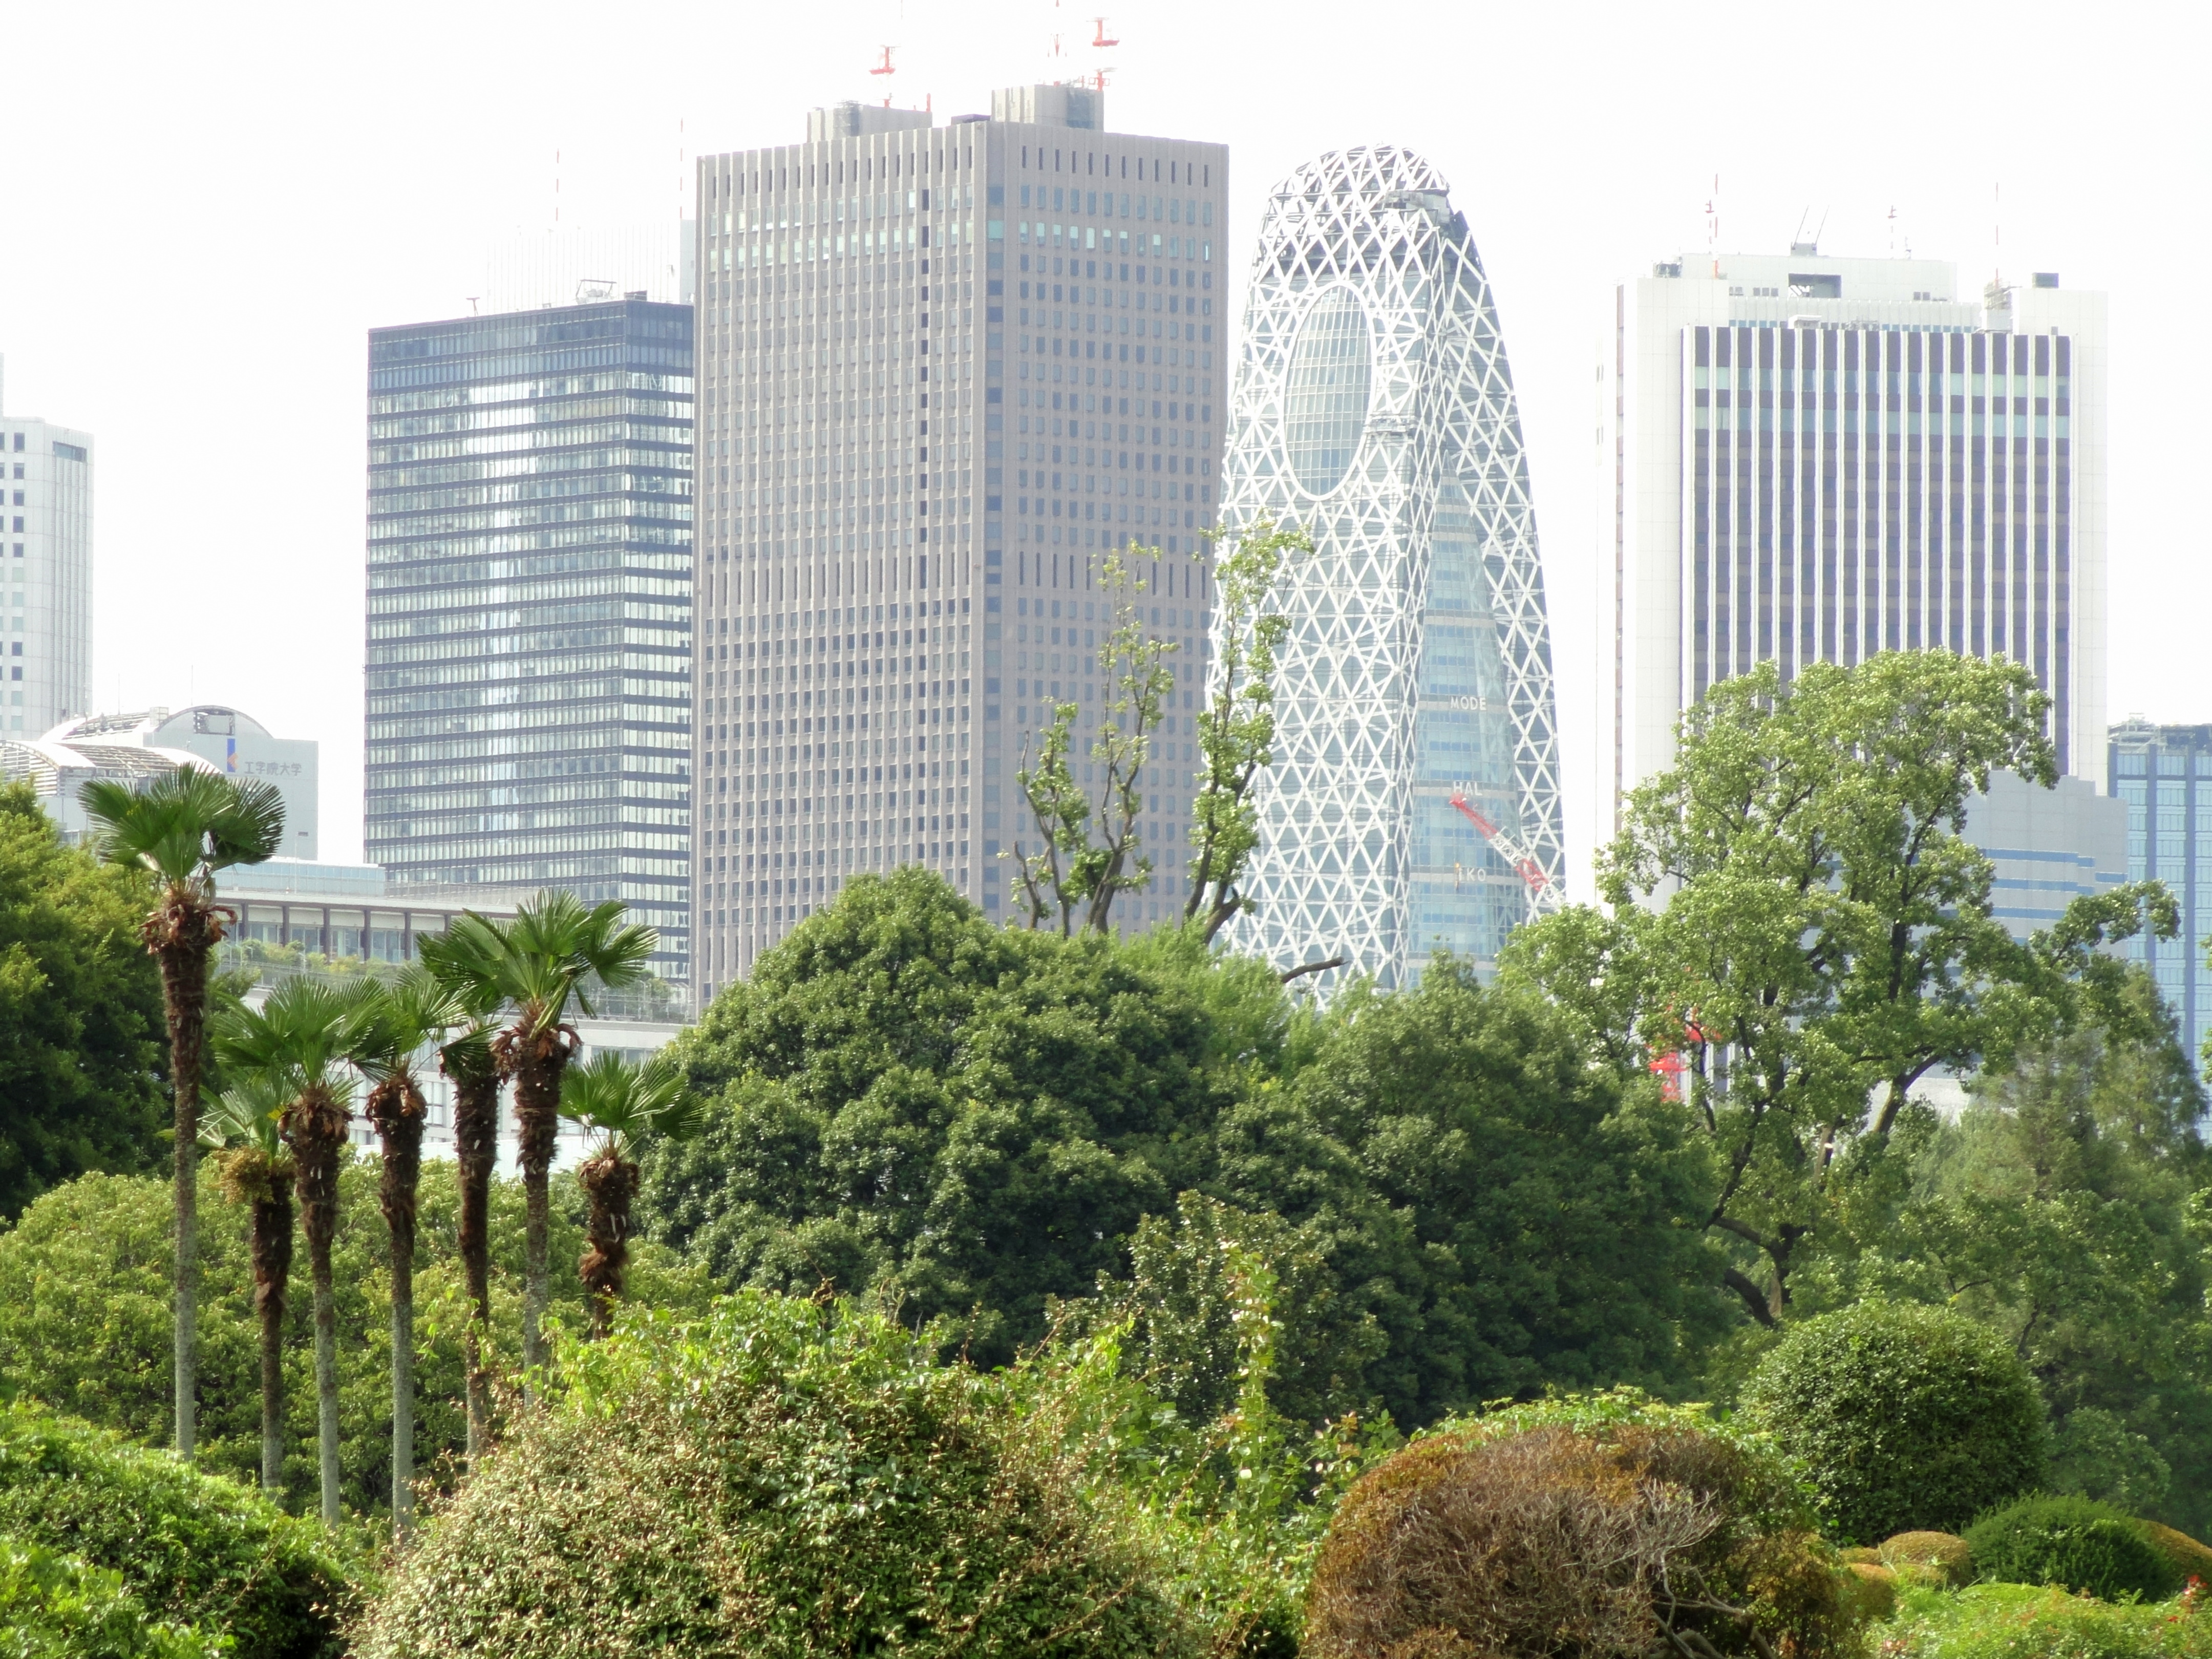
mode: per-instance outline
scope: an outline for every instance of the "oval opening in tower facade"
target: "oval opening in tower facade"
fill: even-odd
[[[1358,295],[1348,286],[1336,285],[1323,291],[1310,307],[1300,326],[1289,368],[1285,410],[1285,433],[1291,468],[1300,486],[1313,496],[1325,495],[1336,489],[1353,465],[1366,422],[1371,377],[1371,356],[1368,316]]]

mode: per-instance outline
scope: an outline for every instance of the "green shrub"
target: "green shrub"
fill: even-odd
[[[341,1652],[337,1622],[346,1592],[344,1573],[313,1526],[285,1515],[253,1491],[177,1463],[166,1453],[129,1443],[118,1437],[17,1406],[0,1414],[0,1535],[70,1554],[115,1574],[154,1617],[231,1635],[238,1659],[319,1659]]]
[[[1743,1389],[1747,1415],[1804,1464],[1829,1528],[1842,1542],[1867,1544],[1911,1528],[1956,1531],[1976,1515],[2037,1486],[2044,1472],[2047,1433],[2040,1397],[2026,1367],[1998,1335],[1955,1314],[1924,1306],[1869,1302],[1795,1326],[1761,1362]]]
[[[2154,1547],[2158,1547],[2185,1580],[2192,1577],[2212,1588],[2212,1549],[2186,1533],[2159,1522],[2144,1521],[2140,1523]]]
[[[11,1659],[214,1659],[229,1650],[226,1643],[150,1620],[143,1604],[125,1588],[120,1575],[11,1540],[0,1539],[0,1651]]]
[[[2035,1497],[2000,1508],[1976,1522],[1966,1534],[1978,1571],[1984,1579],[2039,1585],[2053,1584],[2108,1601],[2130,1596],[2155,1599],[2179,1589],[2182,1577],[2141,1523],[2106,1504],[2074,1496]]]
[[[1984,1583],[1956,1592],[1911,1589],[1902,1593],[1898,1616],[1875,1630],[1881,1659],[2206,1659],[2212,1655],[2212,1620],[2198,1610],[2195,1598],[2154,1603],[2114,1604],[2070,1595],[2058,1589]]]
[[[1310,1581],[1304,1654],[1310,1659],[1360,1659],[1406,1653],[1449,1659],[1502,1654],[1574,1653],[1583,1659],[1630,1659],[1674,1650],[1721,1656],[1785,1651],[1802,1659],[1853,1650],[1853,1631],[1867,1600],[1877,1607],[1892,1576],[1885,1567],[1860,1568],[1850,1583],[1817,1533],[1814,1512],[1770,1443],[1714,1423],[1698,1408],[1669,1407],[1625,1393],[1510,1409],[1425,1436],[1359,1479],[1338,1508]]]
[[[1879,1559],[1886,1564],[1919,1577],[1914,1581],[1955,1586],[1971,1582],[1974,1576],[1972,1548],[1964,1538],[1941,1531],[1920,1530],[1895,1534],[1879,1546]]]
[[[1084,1487],[1057,1435],[1037,1431],[1011,1380],[933,1358],[938,1332],[915,1333],[876,1313],[750,1291],[722,1302],[703,1327],[635,1315],[622,1334],[570,1355],[570,1390],[554,1408],[532,1414],[429,1522],[358,1632],[362,1659],[612,1655],[791,1656],[896,1651],[914,1659],[955,1652],[1087,1656],[1194,1653],[1190,1625],[1159,1589],[1159,1572],[1106,1493]]]

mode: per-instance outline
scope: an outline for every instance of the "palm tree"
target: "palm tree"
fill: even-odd
[[[610,1049],[568,1069],[562,1079],[561,1114],[599,1138],[577,1173],[590,1202],[586,1249],[578,1266],[590,1299],[592,1335],[604,1337],[611,1327],[614,1303],[623,1293],[633,1203],[641,1181],[635,1153],[647,1133],[684,1139],[702,1126],[702,1117],[696,1097],[686,1093],[680,1072],[660,1054],[637,1066]]]
[[[392,1516],[395,1534],[403,1540],[411,1528],[414,1413],[414,1274],[419,1181],[427,1105],[416,1074],[428,1048],[466,1017],[457,999],[418,964],[382,984],[368,1005],[349,1057],[371,1085],[362,1111],[380,1135],[382,1149],[380,1200],[389,1234],[392,1267]]]
[[[441,1046],[439,1064],[454,1088],[453,1127],[459,1180],[459,1249],[472,1314],[464,1335],[467,1422],[467,1448],[471,1468],[489,1447],[491,1434],[490,1386],[486,1356],[490,1340],[489,1207],[490,1179],[496,1162],[499,1097],[503,1081],[491,1044],[497,1030],[489,1013],[471,1011],[466,1026]]]
[[[540,1331],[548,1300],[549,1176],[557,1136],[562,1076],[580,1042],[567,1018],[572,1000],[587,1017],[592,1012],[584,988],[588,980],[615,989],[642,981],[658,937],[649,927],[623,924],[624,905],[612,900],[588,908],[571,893],[556,890],[542,892],[505,923],[465,913],[443,935],[424,939],[421,953],[434,972],[514,1012],[492,1047],[501,1073],[514,1079],[518,1151],[526,1199],[524,1364],[533,1371],[546,1363]]]
[[[343,990],[319,981],[299,978],[279,988],[260,1007],[226,1013],[216,1027],[217,1051],[227,1067],[266,1079],[286,1100],[278,1122],[295,1167],[295,1190],[308,1246],[313,1286],[321,1511],[325,1525],[336,1526],[340,1519],[339,1433],[331,1249],[337,1217],[338,1172],[356,1079],[347,1061],[370,1014],[374,986]]]
[[[273,786],[185,767],[137,792],[112,778],[88,781],[78,794],[94,830],[90,842],[97,854],[112,863],[150,872],[157,884],[156,900],[140,932],[161,974],[169,1045],[174,1131],[173,1405],[175,1447],[179,1458],[193,1457],[196,1429],[198,1291],[197,1185],[200,1096],[210,963],[231,912],[216,902],[214,877],[222,868],[265,861],[283,845],[283,800]]]
[[[250,1249],[259,1335],[263,1487],[274,1493],[283,1488],[283,1328],[294,1247],[293,1161],[279,1132],[279,1117],[288,1101],[280,1082],[255,1073],[218,1097],[203,1120],[202,1135],[217,1152],[220,1179],[226,1198],[248,1207]]]

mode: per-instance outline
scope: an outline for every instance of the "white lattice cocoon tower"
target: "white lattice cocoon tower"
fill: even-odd
[[[1489,969],[1511,927],[1557,901],[1564,872],[1556,720],[1546,605],[1525,454],[1507,360],[1485,271],[1443,178],[1417,154],[1378,146],[1327,155],[1299,169],[1272,192],[1255,255],[1235,389],[1224,517],[1232,530],[1267,514],[1308,529],[1316,553],[1285,570],[1277,601],[1292,623],[1276,684],[1279,741],[1260,799],[1261,835],[1234,941],[1286,968],[1341,954],[1349,965],[1325,980],[1370,973],[1385,987],[1412,983],[1438,948]]]

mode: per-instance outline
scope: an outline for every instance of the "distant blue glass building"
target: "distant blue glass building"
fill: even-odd
[[[369,342],[365,854],[396,885],[453,884],[528,890],[564,886],[590,902],[620,898],[662,937],[654,969],[670,981],[690,981],[692,308],[632,298],[372,331]]]
[[[2126,803],[2128,812],[2128,873],[2130,879],[2155,878],[2166,883],[2180,903],[2183,926],[2174,939],[2161,941],[2139,937],[2127,947],[2133,959],[2148,963],[2162,993],[2179,1015],[2188,1052],[2197,1060],[2212,1018],[2212,972],[2206,968],[2204,940],[2212,929],[2212,725],[2160,726],[2135,718],[2111,728],[2109,773],[2112,792]]]

